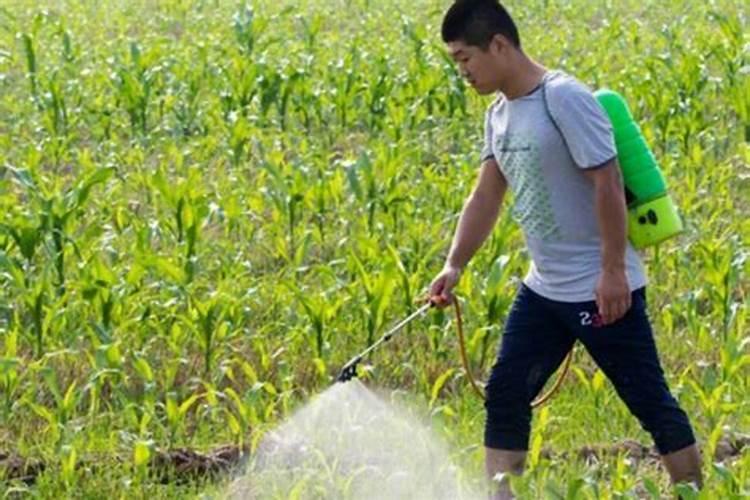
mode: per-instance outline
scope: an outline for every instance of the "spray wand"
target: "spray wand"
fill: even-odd
[[[394,335],[399,332],[402,328],[415,319],[424,315],[435,303],[431,300],[422,306],[383,335],[380,339],[365,350],[350,360],[342,369],[337,379],[338,382],[346,382],[357,376],[356,368],[363,358],[382,344],[388,341]]]
[[[337,382],[346,382],[357,376],[357,365],[371,352],[390,339],[405,326],[417,318],[423,316],[432,307],[446,303],[446,299],[437,296],[428,299],[425,304],[397,324],[387,332],[377,341],[345,364],[337,378]],[[477,383],[470,371],[465,347],[461,311],[458,301],[455,297],[452,301],[455,313],[459,347],[463,367],[471,386],[481,399],[485,399],[484,393]],[[548,401],[559,388],[568,370],[572,359],[573,349],[566,356],[560,373],[550,389],[545,393],[530,403],[532,408],[538,407]]]

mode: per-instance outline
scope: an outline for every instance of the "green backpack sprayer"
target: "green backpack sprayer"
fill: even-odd
[[[624,178],[626,199],[628,206],[628,231],[630,240],[634,247],[640,249],[657,244],[682,232],[683,226],[674,203],[667,192],[666,182],[657,162],[633,117],[624,98],[614,91],[603,89],[597,91],[594,95],[605,110],[613,126],[615,141],[620,167]]]
[[[675,205],[667,192],[666,182],[657,162],[634,119],[624,98],[618,92],[602,88],[593,94],[604,109],[612,124],[618,160],[623,177],[628,214],[628,237],[635,248],[640,249],[658,244],[682,232],[683,226]],[[350,360],[341,370],[336,382],[345,382],[357,376],[356,366],[372,351],[387,341],[411,321],[426,314],[430,308],[439,305],[442,299],[433,297],[408,317],[397,324],[367,349]],[[460,307],[457,299],[453,300],[461,359],[467,378],[477,394],[484,399],[484,394],[470,373],[465,347]],[[536,407],[547,401],[559,387],[570,365],[572,354],[572,349],[564,360],[562,369],[549,391],[532,402],[531,406]],[[565,143],[565,138],[549,106],[545,76],[543,83],[543,98],[545,108],[553,124]]]

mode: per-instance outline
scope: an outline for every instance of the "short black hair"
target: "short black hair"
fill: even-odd
[[[494,35],[499,34],[503,35],[516,47],[520,49],[521,45],[519,34],[515,23],[505,7],[497,0],[456,0],[445,14],[442,25],[442,38],[445,43],[457,41],[462,41],[468,45],[477,46],[486,51]]]

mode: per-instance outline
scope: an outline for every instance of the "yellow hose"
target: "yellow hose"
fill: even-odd
[[[470,384],[478,395],[485,400],[485,395],[473,376],[469,367],[468,358],[466,352],[461,310],[458,299],[454,298],[453,302],[456,321],[459,344],[459,349],[463,367]],[[531,407],[536,408],[548,401],[561,385],[568,371],[572,359],[573,349],[568,353],[564,361],[560,373],[550,389],[545,393],[531,402]],[[438,299],[434,298],[431,301],[434,305],[443,302],[442,298]]]

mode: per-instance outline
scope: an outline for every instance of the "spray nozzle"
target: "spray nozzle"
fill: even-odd
[[[361,360],[361,357],[358,356],[346,364],[342,369],[340,373],[337,378],[337,382],[346,382],[356,377],[357,375],[357,371],[356,369],[358,364]]]

